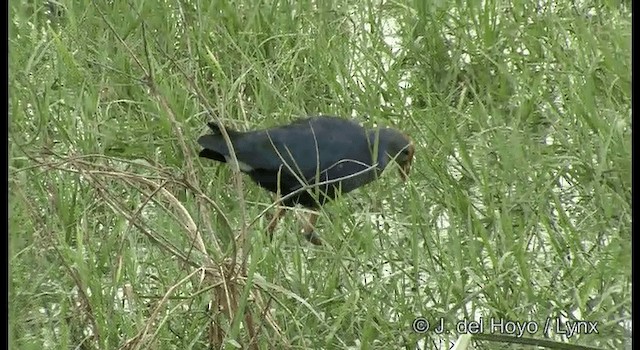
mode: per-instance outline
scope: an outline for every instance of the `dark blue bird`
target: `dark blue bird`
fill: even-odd
[[[411,139],[403,133],[395,129],[389,128],[366,129],[355,122],[342,118],[326,116],[320,116],[299,120],[287,125],[262,130],[242,132],[225,128],[233,145],[240,170],[248,175],[260,186],[278,195],[285,207],[292,207],[298,204],[311,209],[316,209],[333,199],[340,193],[344,194],[374,181],[390,162],[394,161],[398,164],[401,177],[405,180],[410,169],[415,148]],[[230,152],[217,124],[209,123],[212,134],[201,136],[197,141],[204,149],[198,154],[202,157],[222,162],[232,162]],[[304,228],[305,237],[315,244],[321,244],[321,240],[313,232],[317,214],[312,214]],[[272,234],[279,220],[284,214],[283,208],[279,208],[268,226],[268,233]]]

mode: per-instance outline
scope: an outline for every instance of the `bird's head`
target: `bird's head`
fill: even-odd
[[[395,129],[389,128],[383,128],[370,131],[370,137],[375,151],[377,138],[377,159],[378,165],[381,170],[386,168],[390,161],[394,160],[399,166],[400,175],[403,181],[407,179],[413,160],[415,150],[415,146],[410,137]]]

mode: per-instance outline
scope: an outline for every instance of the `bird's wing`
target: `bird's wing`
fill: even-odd
[[[311,178],[327,169],[337,170],[340,162],[353,162],[371,164],[371,156],[365,132],[358,124],[345,120],[323,119],[316,122],[310,119],[308,123],[303,122],[269,130],[246,133],[238,140],[234,146],[238,160],[255,169],[278,171],[281,167],[307,179]],[[349,170],[343,166],[338,168]]]

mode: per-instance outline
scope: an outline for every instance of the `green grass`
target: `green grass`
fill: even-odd
[[[15,349],[203,349],[207,348],[370,349],[446,349],[458,339],[457,321],[486,320],[485,334],[470,338],[472,349],[535,349],[528,341],[555,348],[574,345],[617,350],[631,345],[631,2],[543,1],[304,1],[52,1],[46,5],[24,0],[10,3],[9,112],[9,220],[9,347]],[[214,116],[230,127],[245,130],[272,126],[315,114],[351,115],[367,126],[390,124],[412,135],[418,147],[409,182],[403,184],[391,170],[382,179],[323,208],[317,230],[329,245],[317,249],[300,238],[297,216],[289,213],[270,244],[263,233],[269,220],[262,214],[273,201],[266,192],[225,166],[197,158],[197,140]],[[540,329],[523,339],[501,339],[488,328],[490,318],[537,323]],[[556,330],[556,321],[596,320],[598,333],[564,336]],[[447,328],[444,334],[412,332],[412,321],[420,315],[433,323],[442,318]],[[546,335],[543,328],[549,318],[553,327]]]

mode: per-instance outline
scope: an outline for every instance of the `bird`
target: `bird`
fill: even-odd
[[[275,194],[280,203],[269,223],[266,230],[271,240],[278,223],[287,210],[298,205],[312,210],[302,230],[305,238],[313,244],[322,245],[322,240],[315,232],[315,224],[318,218],[317,209],[340,196],[375,181],[385,168],[393,162],[397,163],[401,179],[406,182],[413,161],[415,146],[411,138],[397,129],[388,127],[366,128],[355,121],[335,116],[320,115],[298,119],[290,124],[264,129],[244,132],[225,127],[233,148],[239,170],[247,175],[259,186]],[[219,124],[215,122],[208,122],[211,132],[198,138],[197,142],[202,148],[198,157],[230,164],[234,161]]]

